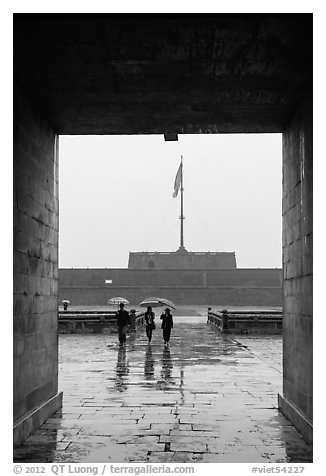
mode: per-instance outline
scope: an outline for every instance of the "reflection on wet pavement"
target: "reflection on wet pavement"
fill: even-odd
[[[144,365],[144,374],[146,379],[148,380],[152,380],[155,378],[154,375],[154,369],[155,361],[153,357],[152,348],[151,344],[148,344],[146,348],[145,362]]]
[[[127,356],[127,351],[126,346],[121,346],[123,347],[119,347],[117,360],[116,371],[116,389],[121,392],[125,390],[127,390],[127,383],[129,371],[129,364]]]
[[[147,343],[145,333],[129,338],[125,347],[119,347],[116,335],[60,335],[59,387],[64,393],[64,406],[22,445],[14,450],[14,460],[18,462],[248,462],[312,462],[312,447],[304,441],[295,429],[277,410],[277,395],[282,389],[282,337],[221,337],[207,324],[204,317],[176,318],[169,347],[164,347],[160,328],[156,330],[151,344]]]

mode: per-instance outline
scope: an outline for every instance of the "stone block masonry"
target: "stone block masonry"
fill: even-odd
[[[76,268],[72,269],[66,268],[59,268],[59,287],[101,287],[105,285],[108,288],[115,286],[123,287],[146,286],[162,286],[181,287],[185,286],[200,287],[218,286],[243,287],[282,287],[282,269],[257,269],[253,268],[223,269],[136,269],[110,268]],[[105,282],[106,280],[113,281],[108,284]]]
[[[15,84],[14,109],[14,187],[13,206],[14,232],[13,255],[14,281],[13,325],[14,343],[13,347],[14,377],[14,444],[19,443],[61,405],[61,396],[58,392],[57,306],[58,281],[58,138],[53,130],[34,105],[32,100],[21,88],[19,84]]]
[[[162,269],[228,269],[234,269],[237,267],[235,253],[233,252],[192,252],[184,250],[173,252],[129,252],[128,269],[149,269],[153,268]]]
[[[283,385],[283,395],[279,397],[280,407],[284,414],[293,421],[300,430],[306,429],[307,438],[312,439],[312,415],[313,402],[312,398],[313,342],[312,335],[313,331],[312,284],[313,286],[312,263],[313,204],[312,187],[313,159],[312,150],[312,99],[309,95],[293,117],[283,136],[283,262],[284,276],[283,299],[284,364]]]
[[[124,296],[134,305],[138,304],[145,298],[149,296],[161,296],[171,300],[180,305],[188,304],[207,305],[211,304],[241,306],[282,306],[282,269],[277,269],[59,269],[59,300],[68,299],[75,305],[106,305],[108,300],[114,296]]]

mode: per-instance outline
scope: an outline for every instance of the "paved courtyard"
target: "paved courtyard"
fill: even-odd
[[[282,337],[220,337],[212,327],[206,324],[206,316],[188,317],[176,317],[169,348],[164,348],[159,322],[152,341],[149,345],[144,333],[128,338],[125,348],[119,348],[116,334],[69,334],[59,336],[59,389],[64,392],[63,407],[22,445],[14,450],[14,462],[172,462],[244,463],[307,462],[312,462],[312,447],[305,442],[293,426],[277,411],[277,394],[282,390]]]

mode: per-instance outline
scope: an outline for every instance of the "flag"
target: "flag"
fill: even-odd
[[[174,198],[177,197],[180,187],[181,183],[182,169],[182,162],[181,162],[176,175],[174,185],[174,189],[173,196]]]

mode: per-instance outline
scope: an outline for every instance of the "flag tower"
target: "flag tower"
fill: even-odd
[[[186,251],[184,244],[183,222],[185,218],[183,212],[183,190],[184,192],[183,185],[183,157],[181,154],[181,162],[176,175],[174,186],[174,190],[173,197],[177,196],[180,188],[181,196],[181,212],[180,217],[179,217],[181,221],[180,226],[180,246],[178,250],[179,251]]]

